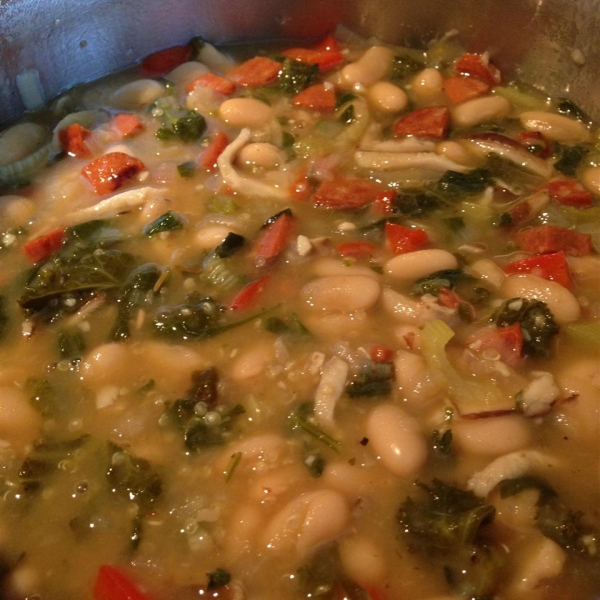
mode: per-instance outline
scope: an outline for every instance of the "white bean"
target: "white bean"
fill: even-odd
[[[15,195],[0,196],[0,215],[5,226],[11,227],[15,227],[26,223],[36,214],[37,208],[34,202],[24,197]]]
[[[394,371],[396,375],[396,383],[402,397],[406,399],[410,405],[419,406],[425,404],[439,393],[445,386],[444,380],[437,373],[430,370],[422,356],[405,351],[397,351],[394,361]]]
[[[545,302],[558,323],[567,323],[577,320],[581,313],[581,308],[577,299],[567,288],[555,282],[530,274],[511,274],[506,277],[500,288],[500,293],[505,299],[516,298],[524,298],[528,300],[536,299]]]
[[[7,442],[16,453],[21,454],[32,444],[40,433],[42,421],[41,416],[29,403],[28,396],[21,390],[14,387],[5,386],[0,388],[0,440]]]
[[[519,115],[519,119],[523,127],[529,131],[542,133],[545,137],[553,141],[562,142],[584,142],[588,140],[589,136],[588,128],[581,122],[562,115],[541,111],[525,111]]]
[[[350,513],[347,501],[339,492],[324,489],[305,493],[294,499],[276,514],[267,526],[262,538],[264,546],[278,553],[294,551],[302,558],[307,556],[317,545],[332,540],[342,533],[350,521]]]
[[[250,496],[260,501],[268,497],[273,498],[281,495],[295,486],[299,486],[306,485],[310,478],[310,474],[306,466],[297,463],[273,469],[258,478],[258,480],[252,484],[249,490]]]
[[[195,61],[189,61],[178,66],[169,73],[166,77],[167,80],[178,86],[185,88],[201,76],[210,70],[202,63]]]
[[[584,169],[581,173],[579,179],[582,184],[587,190],[596,195],[600,195],[600,166],[592,166]]]
[[[423,304],[416,300],[408,296],[386,287],[382,289],[381,302],[382,306],[385,312],[393,316],[395,320],[403,324],[420,323],[423,319]]]
[[[371,538],[363,534],[355,534],[342,539],[338,546],[341,561],[345,571],[352,579],[362,586],[367,586],[377,584],[383,580],[387,573],[386,554],[382,548]]]
[[[460,450],[466,453],[481,455],[497,456],[522,449],[530,443],[531,435],[530,421],[519,415],[507,415],[503,416],[474,419],[455,419],[452,427],[453,439]]]
[[[142,79],[125,84],[113,92],[110,99],[113,106],[124,109],[131,109],[147,105],[151,103],[166,93],[166,89],[163,84],[151,79]]]
[[[8,165],[26,157],[39,148],[48,137],[48,131],[43,127],[35,123],[23,123],[12,126],[0,135],[0,167]]]
[[[260,474],[280,465],[281,465],[287,453],[287,445],[285,440],[282,436],[272,433],[251,436],[234,443],[225,448],[216,463],[217,469],[223,472],[227,469],[231,459],[231,456],[237,453],[241,453],[241,459],[236,471],[245,471]]]
[[[443,156],[456,163],[467,167],[476,168],[482,164],[482,159],[470,151],[458,141],[446,140],[437,143],[435,147],[436,154]]]
[[[367,92],[367,98],[373,108],[382,112],[389,113],[399,112],[405,109],[408,104],[408,98],[405,92],[399,87],[387,81],[379,81],[371,86]]]
[[[267,124],[273,116],[273,109],[262,101],[252,98],[231,98],[223,102],[219,108],[219,115],[222,120],[231,127],[240,128],[248,127],[254,129],[259,128]]]
[[[244,381],[255,377],[262,373],[270,363],[274,361],[274,347],[271,341],[257,343],[241,351],[239,355],[230,363],[228,371],[230,377],[236,381]]]
[[[347,88],[351,88],[357,85],[361,85],[367,87],[372,85],[377,82],[385,76],[390,68],[394,58],[394,54],[391,49],[380,46],[375,46],[368,49],[356,62],[350,63],[344,67],[341,72],[342,85]]]
[[[196,240],[197,244],[201,249],[208,250],[212,249],[219,245],[227,236],[231,232],[230,228],[224,225],[210,225],[200,228],[196,234]]]
[[[427,458],[427,445],[421,432],[419,422],[402,409],[392,404],[381,404],[373,409],[369,413],[366,424],[366,431],[369,442],[369,447],[380,459],[386,468],[396,475],[403,476],[412,476],[419,472]]]
[[[315,276],[319,277],[343,275],[362,275],[369,276],[376,279],[378,276],[376,272],[367,267],[353,264],[349,265],[337,259],[331,258],[316,258],[310,265],[310,273]]]
[[[471,265],[470,269],[473,275],[486,283],[495,289],[500,289],[506,277],[506,275],[502,269],[493,261],[489,259],[480,259]]]
[[[241,504],[234,512],[230,519],[227,533],[223,538],[227,560],[232,562],[242,555],[250,550],[253,546],[259,529],[264,525],[262,513],[255,504]]]
[[[246,145],[239,150],[236,157],[238,164],[248,167],[257,167],[265,169],[272,169],[277,167],[285,161],[285,153],[273,144],[266,142],[254,142]]]
[[[323,340],[333,340],[356,338],[366,334],[372,327],[371,320],[368,313],[361,311],[351,313],[327,311],[328,312],[310,312],[303,315],[302,320],[311,333]]]
[[[511,105],[508,99],[501,96],[486,96],[466,101],[453,108],[451,112],[454,124],[461,127],[472,127],[479,124],[500,120],[508,116],[511,110]]]
[[[317,278],[304,286],[301,293],[308,305],[315,310],[338,311],[348,313],[367,310],[373,307],[379,299],[381,292],[381,287],[378,281],[370,277],[362,275],[341,275]]]
[[[419,103],[431,104],[442,101],[444,97],[443,84],[444,86],[444,79],[440,71],[434,68],[426,68],[415,75],[411,83],[412,94]]]
[[[347,496],[351,502],[355,502],[359,498],[365,494],[372,493],[375,486],[382,483],[381,473],[374,473],[373,469],[369,469],[361,466],[351,465],[345,461],[334,462],[328,461],[326,464],[321,478],[324,485],[340,492]]]
[[[440,270],[457,268],[458,264],[456,257],[448,251],[439,249],[428,249],[426,250],[419,250],[395,256],[387,261],[384,266],[384,272],[395,279],[407,282],[411,282]]]

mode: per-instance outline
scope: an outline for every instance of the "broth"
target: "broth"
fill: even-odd
[[[600,594],[598,543],[600,492],[599,234],[600,150],[598,130],[576,106],[503,81],[487,55],[466,54],[452,38],[432,45],[426,52],[365,42],[341,32],[311,47],[244,53],[237,63],[208,44],[192,44],[151,55],[137,70],[72,92],[38,116],[0,136],[1,221],[0,324],[1,556],[5,564],[2,597],[45,600],[178,598],[437,600],[591,600]]]

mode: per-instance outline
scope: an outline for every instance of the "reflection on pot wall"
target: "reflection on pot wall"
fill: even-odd
[[[507,73],[519,64],[518,73],[525,82],[534,84],[553,95],[566,96],[585,107],[593,117],[600,118],[600,44],[596,35],[600,28],[600,0],[420,0],[346,0],[342,2],[330,0],[182,0],[166,3],[162,0],[131,0],[124,2],[109,0],[81,0],[74,2],[59,0],[6,0],[0,3],[0,123],[13,119],[25,110],[18,85],[33,86],[32,100],[48,99],[77,83],[95,78],[130,65],[154,50],[182,43],[197,34],[217,44],[262,39],[319,37],[341,22],[364,36],[375,35],[388,42],[421,45],[454,29],[459,31],[461,40],[468,50],[477,51],[490,48],[497,64]]]

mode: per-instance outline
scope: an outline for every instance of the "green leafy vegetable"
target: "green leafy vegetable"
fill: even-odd
[[[474,195],[480,193],[493,184],[494,182],[491,172],[486,169],[475,169],[464,173],[453,171],[446,171],[438,182],[437,187],[438,191],[443,195],[452,198]]]
[[[418,190],[406,191],[396,194],[393,203],[393,213],[398,213],[404,216],[411,217],[416,217],[425,215],[444,207],[446,202],[437,195],[430,192]]]
[[[202,138],[206,130],[206,122],[203,116],[193,110],[183,111],[183,114],[168,124],[158,129],[156,133],[157,140],[166,141],[172,140],[176,138],[186,143],[191,143],[197,141]]]
[[[565,176],[574,177],[578,168],[589,151],[589,148],[582,145],[569,146],[559,145],[560,157],[554,164],[554,168]]]
[[[458,283],[463,280],[467,279],[471,281],[475,279],[471,276],[467,275],[462,269],[447,269],[435,272],[428,276],[417,280],[414,284],[411,291],[414,295],[421,296],[427,294],[437,296],[441,288],[455,289]]]
[[[231,256],[240,249],[242,248],[245,242],[245,238],[237,233],[230,232],[222,242],[214,250],[215,256],[219,258],[227,258]]]
[[[288,335],[296,337],[308,337],[311,335],[309,331],[300,320],[297,314],[293,313],[288,319],[284,319],[273,316],[268,317],[264,322],[264,326],[267,331],[279,335]]]
[[[313,418],[313,403],[306,402],[299,405],[292,411],[288,417],[288,421],[293,431],[303,431],[318,441],[324,444],[339,453],[342,447],[340,442],[325,432],[314,423]]]
[[[361,368],[361,371],[347,385],[345,390],[347,395],[352,398],[361,398],[387,395],[391,393],[394,370],[393,364],[389,363],[382,363],[370,361]]]
[[[144,235],[150,237],[158,233],[180,229],[184,228],[184,220],[182,216],[174,211],[169,210],[165,213],[146,225],[143,230]]]
[[[326,462],[325,458],[320,455],[321,454],[311,453],[304,461],[304,463],[307,467],[311,476],[317,478],[321,476],[323,472]]]
[[[424,62],[415,59],[408,55],[395,55],[393,62],[391,72],[389,76],[391,80],[396,80],[401,81],[425,68]]]
[[[181,163],[177,165],[177,170],[179,175],[183,178],[191,178],[195,175],[197,168],[196,163],[192,161],[186,161],[188,162]]]
[[[285,93],[294,95],[305,89],[317,81],[319,73],[319,68],[317,64],[311,64],[285,58],[278,76],[278,80],[279,88]]]
[[[225,586],[230,582],[231,578],[230,574],[225,569],[221,568],[217,568],[216,570],[207,574],[208,579],[207,588],[208,591],[218,589]]]
[[[561,114],[575,119],[587,123],[591,122],[590,117],[576,104],[570,100],[564,98],[559,101],[557,108],[559,113]]]
[[[434,451],[438,456],[448,457],[452,451],[452,445],[453,435],[450,429],[445,430],[443,433],[436,429],[433,432],[431,438],[431,444]]]
[[[80,330],[63,330],[58,337],[58,346],[61,359],[76,360],[81,358],[85,351],[86,346],[83,334]]]
[[[490,317],[490,321],[494,322],[499,328],[519,323],[523,334],[523,352],[528,355],[546,357],[550,355],[552,340],[559,331],[559,327],[554,320],[552,314],[545,303],[537,300],[529,300],[522,298],[513,298],[502,303]]]

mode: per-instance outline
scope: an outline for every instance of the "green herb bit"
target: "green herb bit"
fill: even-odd
[[[205,132],[206,128],[206,122],[203,116],[193,110],[189,110],[185,115],[181,117],[173,124],[172,128],[176,136],[185,143],[195,142],[201,138]]]
[[[230,582],[231,578],[230,574],[225,569],[221,568],[217,568],[216,570],[207,574],[208,579],[207,588],[208,591],[218,589],[225,586]]]
[[[523,334],[523,352],[528,355],[546,357],[551,354],[551,346],[554,336],[558,334],[559,328],[554,319],[552,314],[545,303],[537,300],[529,300],[522,298],[514,298],[506,301],[491,315],[490,320],[499,327],[503,327],[518,323],[521,327]]]
[[[319,73],[319,68],[317,64],[311,64],[285,58],[278,76],[278,81],[279,87],[284,93],[294,95],[305,89],[317,81]]]
[[[159,233],[181,229],[184,227],[184,219],[179,213],[170,210],[165,213],[146,225],[143,229],[143,234],[149,237]]]
[[[376,397],[390,394],[394,375],[394,368],[392,363],[380,363],[373,361],[369,361],[362,369],[358,376],[348,383],[345,391],[349,397],[354,398]]]
[[[437,187],[438,191],[445,196],[452,198],[475,195],[482,192],[488,187],[493,185],[494,181],[491,172],[486,169],[475,169],[465,173],[453,171],[446,171],[438,182]]]
[[[438,430],[434,430],[432,434],[431,441],[432,447],[435,453],[440,456],[444,457],[448,457],[451,453],[452,449],[452,445],[453,435],[451,430],[448,429],[442,433]]]
[[[403,80],[412,75],[425,68],[424,62],[416,60],[408,55],[396,55],[394,58],[391,71],[389,76],[391,80]]]
[[[127,451],[111,443],[108,448],[109,458],[109,466],[106,472],[106,476],[113,493],[135,502],[145,511],[149,510],[160,496],[162,492],[162,483],[160,478],[147,460],[135,457]]]
[[[245,243],[245,238],[237,233],[230,232],[222,242],[214,250],[215,256],[219,258],[227,258],[231,256],[240,249],[242,248]]]
[[[197,168],[196,163],[192,161],[188,161],[177,165],[178,174],[183,178],[191,178],[195,175]]]
[[[322,475],[326,462],[322,456],[318,454],[312,453],[304,459],[304,463],[308,469],[311,477],[316,478],[320,477]]]
[[[417,217],[429,214],[444,207],[446,202],[436,194],[425,191],[405,191],[407,192],[398,193],[395,198],[393,204],[393,212],[409,217]]]
[[[554,164],[554,168],[561,173],[566,176],[572,177],[576,175],[577,170],[585,157],[589,152],[589,148],[582,145],[569,146],[559,145],[560,157]]]
[[[85,351],[86,347],[85,340],[83,334],[80,330],[70,330],[61,332],[58,337],[58,346],[61,359],[69,359],[67,360],[81,359]]]
[[[307,337],[311,335],[309,331],[300,320],[297,314],[293,313],[289,319],[285,320],[281,318],[273,316],[266,318],[264,322],[264,328],[270,332],[279,335],[290,335],[300,337]]]
[[[242,458],[242,452],[237,452],[231,455],[230,460],[224,472],[225,479],[226,483],[230,481],[236,469],[240,463]]]
[[[61,406],[60,397],[56,390],[47,379],[30,378],[26,381],[28,390],[31,394],[29,402],[42,416],[55,415],[60,410]]]
[[[474,279],[469,276],[461,269],[446,269],[434,273],[426,277],[417,280],[413,285],[411,293],[418,296],[429,294],[437,296],[442,288],[453,289],[457,286],[458,282],[464,279]]]
[[[302,403],[293,410],[287,418],[293,430],[300,430],[308,434],[320,442],[337,452],[341,452],[342,444],[317,426],[312,420],[313,406],[311,402]]]
[[[351,102],[356,99],[356,95],[350,92],[344,92],[336,98],[336,104],[335,106],[336,110],[339,109],[346,104]]]
[[[591,121],[590,117],[576,104],[570,100],[564,98],[560,99],[557,107],[558,112],[561,114],[586,123],[590,123]]]
[[[344,109],[340,115],[339,119],[343,124],[349,125],[355,121],[355,114],[354,107],[351,103],[347,108]]]

